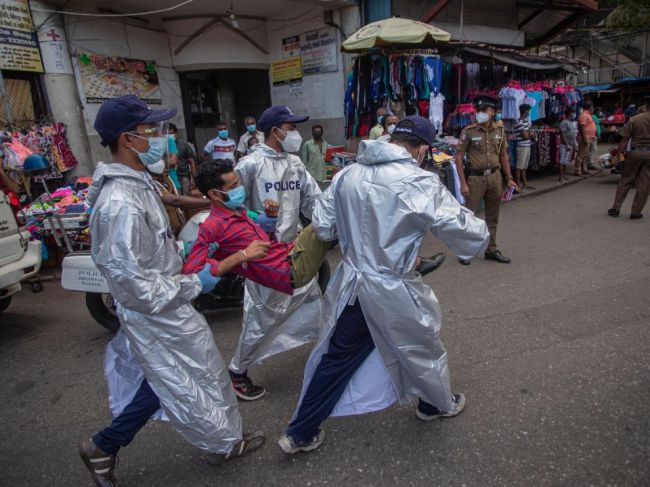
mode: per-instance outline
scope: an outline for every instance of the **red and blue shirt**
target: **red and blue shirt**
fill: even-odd
[[[267,233],[244,213],[239,215],[215,206],[211,210],[209,217],[200,225],[198,236],[186,261],[184,268],[184,274],[198,273],[208,262],[211,266],[212,272],[215,276],[220,261],[239,251],[244,249],[255,240],[260,240],[272,243],[267,256],[261,259],[248,262],[245,268],[241,265],[234,268],[233,272],[262,285],[290,295],[294,293],[291,284],[291,264],[288,258],[289,252],[295,244],[271,240]],[[208,259],[208,246],[214,242],[219,243],[219,248],[212,257]]]

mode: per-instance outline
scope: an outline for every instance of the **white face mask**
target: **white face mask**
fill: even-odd
[[[490,117],[487,113],[483,112],[478,112],[476,115],[476,122],[480,124],[485,123],[489,121]]]
[[[153,164],[147,165],[146,167],[148,171],[155,175],[162,175],[165,169],[165,162],[162,158],[159,161]]]
[[[302,138],[299,132],[296,130],[285,132],[280,129],[285,135],[285,139],[280,141],[279,141],[282,147],[285,152],[299,152],[302,142]]]
[[[389,134],[393,134],[394,130],[396,127],[395,123],[387,126],[387,131]]]

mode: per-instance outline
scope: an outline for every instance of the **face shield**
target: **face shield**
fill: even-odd
[[[161,160],[167,160],[169,156],[169,140],[168,135],[169,123],[165,121],[154,124],[150,124],[138,126],[135,130],[128,133],[130,135],[138,138],[147,140],[148,144],[148,149],[144,152],[138,152],[134,147],[130,149],[137,153],[140,160],[147,167],[155,164]]]

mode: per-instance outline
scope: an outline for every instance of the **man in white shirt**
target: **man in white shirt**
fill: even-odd
[[[219,122],[217,125],[218,136],[208,142],[204,148],[204,153],[212,158],[212,160],[223,159],[227,159],[235,161],[235,154],[236,144],[235,140],[229,138],[229,134],[227,126],[225,122]]]
[[[369,135],[369,139],[373,140],[377,140],[381,136],[383,135],[384,131],[383,123],[386,116],[388,112],[385,107],[379,107],[376,112],[376,125],[371,128]]]
[[[257,130],[257,125],[256,120],[253,116],[249,116],[245,118],[246,132],[240,138],[237,148],[238,157],[242,157],[248,154],[248,143],[251,138],[256,138],[259,144],[264,143],[264,136],[263,132]]]

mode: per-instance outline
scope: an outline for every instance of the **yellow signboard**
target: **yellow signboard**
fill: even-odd
[[[271,73],[272,83],[275,85],[282,84],[297,80],[302,79],[302,74],[301,57],[298,56],[283,60],[271,63]]]
[[[38,72],[44,71],[36,33],[33,28],[28,0],[0,0],[0,68],[8,70]]]

